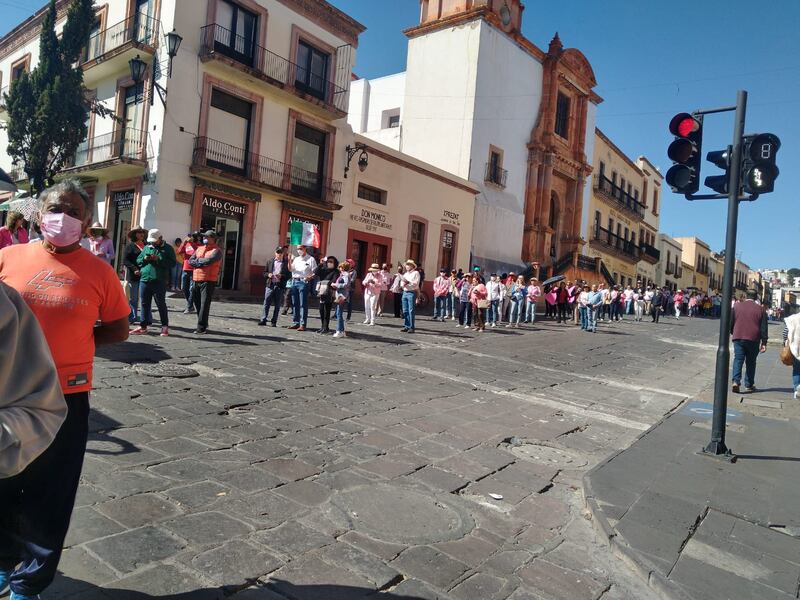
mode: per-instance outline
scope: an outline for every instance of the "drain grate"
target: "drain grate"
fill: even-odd
[[[132,370],[142,375],[153,377],[187,378],[200,376],[196,370],[181,365],[170,363],[139,363],[131,366]]]
[[[510,452],[521,459],[562,469],[566,468],[570,469],[584,466],[588,464],[588,461],[577,453],[565,449],[539,444],[527,443],[524,443],[511,447]]]

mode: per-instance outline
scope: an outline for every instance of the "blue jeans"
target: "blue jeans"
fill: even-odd
[[[446,316],[451,318],[455,317],[456,308],[458,307],[458,302],[455,297],[455,293],[451,293],[445,296],[446,300],[446,308],[447,314]]]
[[[182,266],[183,266],[181,261],[174,266],[172,274],[172,287],[175,289],[179,289],[181,285],[182,281],[182,273],[183,271]]]
[[[141,290],[142,312],[140,323],[142,327],[153,325],[152,316],[152,301],[155,300],[159,312],[160,322],[162,327],[167,327],[169,324],[168,311],[165,298],[167,284],[163,281],[158,280],[140,283]]]
[[[523,308],[523,300],[517,300],[511,299],[511,307],[510,311],[509,324],[519,324],[521,320],[522,316]]]
[[[279,312],[281,309],[283,302],[285,289],[279,284],[275,287],[266,286],[262,310],[261,321],[266,322],[268,318],[269,309],[271,305],[274,307],[271,321],[273,325],[277,324]]]
[[[306,282],[301,280],[294,280],[292,285],[293,317],[293,325],[299,325],[306,326],[308,317],[308,287]]]
[[[490,300],[490,306],[488,310],[488,323],[491,325],[497,323],[499,319],[499,314],[500,300]]]
[[[628,315],[632,314],[633,308],[633,301],[634,300],[630,299],[625,301],[625,314],[629,314]]]
[[[597,308],[590,306],[587,309],[587,325],[586,330],[589,331],[593,331],[593,332],[597,330]]]
[[[742,340],[734,340],[734,355],[732,375],[732,383],[737,384],[742,384],[742,367],[745,366],[744,387],[753,387],[756,368],[756,363],[760,348],[760,341]]]
[[[794,357],[793,366],[793,385],[796,390],[800,386],[800,360]]]
[[[580,325],[582,330],[588,330],[588,307],[584,306],[579,306]]]
[[[409,291],[404,291],[402,295],[402,309],[404,320],[404,327],[407,329],[415,329],[415,315],[417,292]]]
[[[129,322],[133,323],[139,320],[140,294],[140,281],[130,281],[130,297],[129,304],[131,308],[131,313],[129,317]]]
[[[193,278],[193,271],[183,271],[181,285],[186,302],[186,310],[193,310],[193,297],[192,290],[194,285]]]
[[[43,591],[54,579],[69,525],[81,473],[88,435],[89,397],[88,391],[65,395],[69,412],[50,446],[21,473],[13,477],[0,479],[0,513],[9,519],[0,530],[0,569],[12,572],[10,584],[13,591],[21,595],[34,595]]]
[[[526,303],[526,307],[525,322],[535,323],[536,315],[536,305],[535,301],[527,300]]]
[[[447,315],[447,300],[449,296],[435,296],[435,304],[433,318],[435,319],[440,318],[444,319]]]
[[[468,327],[472,325],[472,304],[468,301],[463,301],[460,303],[459,314],[459,325],[466,326]]]
[[[336,304],[336,314],[337,323],[336,332],[345,332],[345,312],[347,308],[347,302],[339,304]]]

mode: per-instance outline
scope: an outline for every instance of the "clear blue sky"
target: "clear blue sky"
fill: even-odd
[[[597,92],[605,99],[598,110],[598,125],[629,156],[645,155],[665,173],[671,163],[665,153],[671,137],[667,130],[668,120],[677,112],[733,104],[737,88],[750,92],[746,132],[775,132],[783,142],[777,159],[781,172],[774,192],[740,209],[738,255],[753,268],[800,266],[800,199],[791,191],[800,157],[800,4],[799,0],[727,0],[723,2],[703,0],[673,0],[669,2],[618,0],[575,0],[549,3],[527,0],[523,33],[543,49],[557,30],[565,46],[578,48],[591,60],[598,82]],[[367,26],[358,49],[357,75],[370,78],[405,70],[406,39],[400,31],[419,22],[418,0],[330,0],[333,4]],[[697,235],[717,250],[724,246],[726,201],[689,202],[667,190],[663,196],[661,230],[672,236]],[[731,140],[732,115],[719,115],[706,118],[704,152],[724,148]],[[0,35],[45,3],[41,0],[0,0]],[[702,176],[719,173],[711,163],[704,163]]]

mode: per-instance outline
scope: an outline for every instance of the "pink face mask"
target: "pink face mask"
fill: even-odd
[[[49,242],[57,247],[65,247],[70,246],[76,243],[80,240],[83,230],[83,223],[79,220],[64,213],[47,213],[42,216],[40,226],[43,237]]]

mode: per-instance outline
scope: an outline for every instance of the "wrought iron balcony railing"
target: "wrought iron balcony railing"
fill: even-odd
[[[508,172],[507,170],[487,162],[485,172],[485,182],[489,182],[504,188],[506,187],[506,183]]]
[[[306,68],[276,54],[257,44],[254,37],[246,37],[238,35],[218,24],[211,24],[201,28],[201,41],[200,56],[222,55],[249,69],[270,83],[287,88],[301,95],[314,97],[325,105],[343,113],[347,113],[348,90],[337,85],[327,77],[321,77],[312,73]]]
[[[146,145],[146,135],[140,130],[132,128],[100,135],[86,140],[79,145],[74,158],[66,168],[74,168],[82,167],[115,159],[134,159],[144,160],[144,152]]]
[[[195,140],[192,167],[208,168],[231,174],[253,182],[302,197],[338,205],[342,183],[268,157],[258,155],[237,147],[205,137],[197,137]]]
[[[594,180],[595,189],[607,197],[613,199],[623,208],[641,218],[645,217],[645,206],[634,197],[626,192],[625,190],[604,176],[597,175]]]
[[[104,29],[92,35],[84,51],[81,63],[85,63],[96,59],[113,50],[120,47],[129,42],[135,42],[152,48],[158,45],[159,20],[143,14],[137,14]]]
[[[660,251],[654,247],[648,244],[640,244],[640,249],[642,253],[657,262],[660,258]]]
[[[639,249],[634,242],[627,240],[620,236],[608,230],[596,225],[594,228],[593,239],[598,241],[610,248],[615,249],[620,253],[632,259],[639,260]]]

